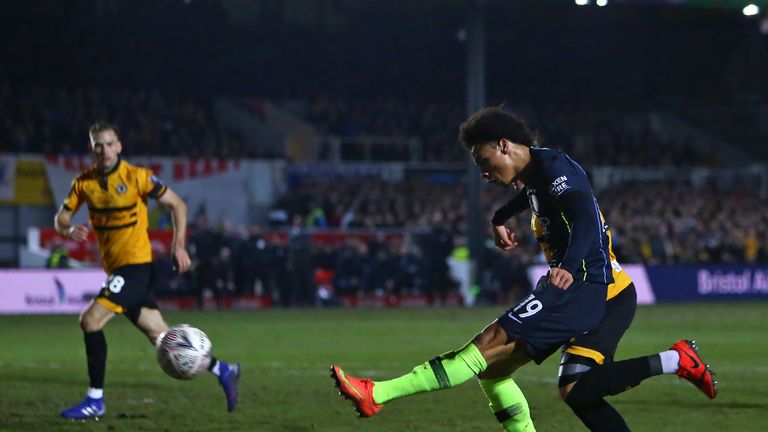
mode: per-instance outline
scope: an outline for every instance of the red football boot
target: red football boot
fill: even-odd
[[[677,373],[679,377],[687,380],[695,385],[706,395],[711,399],[715,398],[717,394],[717,382],[713,377],[714,373],[709,366],[703,360],[700,356],[695,341],[691,340],[680,340],[670,348],[678,352],[680,357]]]
[[[370,379],[364,378],[359,378],[347,375],[339,366],[333,365],[331,368],[331,377],[335,380],[335,384],[341,395],[353,402],[360,417],[370,417],[376,414],[384,407],[375,403],[372,392],[374,384]]]

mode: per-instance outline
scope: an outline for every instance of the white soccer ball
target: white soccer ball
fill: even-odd
[[[184,380],[192,379],[206,370],[210,362],[212,346],[208,336],[202,331],[185,323],[171,328],[159,338],[157,345],[157,360],[163,371],[173,378]]]

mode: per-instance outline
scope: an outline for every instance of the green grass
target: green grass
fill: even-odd
[[[166,377],[155,364],[153,349],[125,318],[117,317],[105,329],[109,345],[106,394],[109,412],[101,422],[71,423],[58,417],[59,410],[82,399],[87,383],[82,338],[75,316],[0,316],[0,431],[334,431],[500,431],[477,384],[473,381],[453,389],[394,401],[373,419],[357,419],[349,402],[339,398],[328,374],[328,366],[336,361],[350,373],[389,379],[436,355],[460,346],[502,311],[501,307],[472,309],[364,310],[283,310],[240,312],[177,312],[165,314],[168,322],[189,322],[205,330],[212,339],[216,356],[240,361],[244,368],[241,384],[241,404],[235,413],[227,414],[223,396],[214,378],[207,375],[186,383]],[[616,358],[627,358],[660,351],[684,336],[698,339],[703,357],[713,365],[721,382],[719,399],[710,401],[690,384],[670,375],[652,378],[637,388],[610,399],[635,431],[762,431],[768,400],[768,346],[765,342],[767,303],[715,304],[668,305],[640,308],[634,324],[622,342]],[[515,374],[530,403],[538,432],[584,430],[579,421],[558,398],[556,390],[557,355],[540,366],[528,365]]]

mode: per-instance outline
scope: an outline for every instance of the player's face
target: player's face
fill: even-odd
[[[509,187],[513,185],[520,171],[514,157],[514,152],[510,151],[513,144],[507,140],[503,139],[498,142],[490,142],[474,146],[471,151],[474,161],[482,176],[487,182],[499,185],[505,187]]]
[[[91,148],[94,159],[98,167],[102,171],[109,171],[114,167],[122,150],[122,145],[117,136],[113,130],[104,130],[91,135]]]

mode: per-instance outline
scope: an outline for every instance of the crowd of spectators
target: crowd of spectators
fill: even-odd
[[[466,216],[465,195],[456,189],[457,184],[453,182],[438,182],[428,181],[421,178],[415,178],[399,182],[391,182],[373,179],[302,181],[287,190],[276,202],[274,208],[286,211],[290,217],[298,215],[306,220],[305,224],[310,227],[356,229],[396,228],[419,229],[429,228],[434,223],[443,223],[456,232],[464,224]]]
[[[768,203],[758,197],[755,191],[744,187],[719,187],[715,185],[694,186],[685,182],[670,183],[655,183],[625,184],[608,189],[600,194],[598,198],[612,234],[613,248],[620,262],[653,265],[698,264],[768,264]],[[528,255],[527,261],[543,260],[538,254],[536,241],[527,227],[530,221],[530,212],[526,212],[510,222],[515,227],[522,248],[519,252]],[[486,202],[495,208],[503,204],[509,197],[495,191],[488,194]]]
[[[258,157],[238,134],[224,131],[217,127],[210,101],[168,91],[144,90],[109,90],[86,87],[12,86],[7,82],[0,80],[0,152],[59,154],[83,154],[88,152],[87,130],[96,120],[106,120],[119,126],[123,140],[132,155],[163,155],[199,158]]]
[[[715,187],[697,188],[683,184],[659,184],[652,186],[627,186],[607,192],[600,200],[612,227],[616,252],[625,262],[641,262],[654,265],[691,264],[702,263],[723,264],[768,263],[768,204],[757,197],[752,189],[747,189],[748,185],[723,191]]]
[[[693,140],[668,136],[654,129],[648,119],[639,118],[629,121],[623,116],[605,111],[583,108],[524,107],[520,108],[509,106],[511,110],[520,114],[539,135],[542,146],[564,149],[577,160],[588,165],[639,166],[720,166],[724,160],[716,152],[695,146]],[[361,101],[321,98],[310,104],[306,119],[317,128],[318,134],[340,137],[344,142],[355,143],[362,147],[375,138],[386,145],[389,152],[402,160],[419,160],[427,162],[461,162],[466,155],[457,141],[458,127],[466,117],[463,104],[452,102],[429,102],[382,99]],[[371,159],[390,160],[384,149],[370,154]],[[364,152],[345,151],[352,158],[361,158]],[[414,139],[420,149],[412,156]]]
[[[445,261],[466,247],[464,194],[456,191],[462,184],[430,183],[424,180],[401,183],[389,183],[368,179],[361,188],[359,181],[305,184],[289,192],[277,203],[292,204],[285,207],[291,221],[288,225],[246,229],[227,226],[211,228],[202,220],[191,226],[190,247],[196,265],[189,288],[198,293],[268,295],[281,306],[308,305],[318,301],[317,286],[326,282],[335,296],[356,295],[422,294],[434,301],[459,289]],[[643,263],[648,265],[768,263],[768,204],[746,189],[708,186],[703,190],[687,184],[638,184],[607,190],[600,195],[601,205],[612,233],[614,251],[622,264]],[[529,227],[531,212],[525,212],[509,222],[516,230],[519,247],[512,253],[498,251],[488,237],[480,264],[481,297],[489,301],[501,301],[529,288],[526,269],[530,264],[545,263]],[[486,218],[509,198],[512,192],[489,186],[481,196]],[[332,241],[315,238],[312,233],[334,228],[348,234]],[[344,218],[362,223],[343,223]]]
[[[111,121],[120,127],[131,154],[171,155],[198,158],[250,158],[271,157],[282,152],[247,144],[242,135],[219,128],[212,110],[212,99],[184,94],[168,89],[107,89],[92,87],[52,87],[37,85],[18,86],[0,79],[0,152],[60,154],[81,154],[87,152],[85,130],[98,119]],[[319,158],[329,158],[327,137],[338,137],[341,141],[342,160],[365,159],[375,161],[462,162],[466,154],[457,141],[458,126],[465,118],[464,104],[456,101],[433,101],[393,99],[358,100],[319,98],[306,104],[306,119],[316,130],[321,149],[318,153]],[[671,138],[657,132],[645,121],[626,122],[620,115],[589,109],[539,107],[509,108],[521,114],[540,135],[542,145],[565,149],[576,159],[588,165],[644,166],[718,166],[723,160],[708,150],[695,147],[690,140]]]
[[[604,190],[598,197],[613,234],[614,248],[622,262],[654,265],[704,263],[739,263],[768,262],[768,204],[751,189],[710,185],[694,186],[684,182],[625,184]],[[425,179],[414,179],[400,183],[390,183],[371,179],[363,181],[306,183],[287,191],[275,205],[293,216],[303,217],[309,227],[381,229],[389,228],[428,229],[438,221],[455,236],[463,236],[466,222],[465,186],[463,182],[436,182]],[[486,219],[515,192],[487,185],[482,196]],[[528,227],[531,213],[526,212],[510,222],[518,228],[520,242],[527,254],[538,255],[538,249]]]
[[[378,138],[384,145],[374,149],[370,155],[372,159],[391,160],[389,152],[399,156],[401,160],[416,160],[428,162],[453,162],[462,160],[463,151],[457,141],[458,125],[464,120],[465,114],[463,104],[454,102],[426,102],[385,99],[352,101],[339,99],[321,98],[310,103],[307,115],[307,119],[316,129],[320,136],[337,136],[352,143],[342,156],[362,157],[363,151],[354,152],[354,145],[363,146],[368,138]],[[411,143],[415,140],[419,149],[415,151]]]
[[[396,232],[391,235],[369,232],[330,241],[317,241],[310,230],[301,224],[302,218],[293,219],[297,223],[284,231],[263,231],[259,226],[234,228],[225,223],[216,227],[209,227],[205,217],[198,217],[191,226],[188,247],[193,263],[193,271],[185,276],[166,275],[173,280],[159,295],[195,293],[201,305],[211,295],[219,306],[226,296],[265,296],[280,307],[313,306],[322,300],[331,302],[345,296],[366,295],[427,295],[430,302],[444,302],[448,294],[456,291],[456,282],[450,277],[447,260],[455,248],[453,234],[438,223],[428,230],[419,232]],[[322,299],[318,295],[319,284],[326,288]],[[161,267],[170,268],[170,263],[160,263]]]

